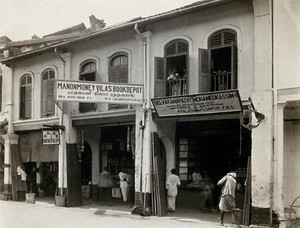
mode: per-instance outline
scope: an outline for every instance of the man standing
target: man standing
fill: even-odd
[[[176,197],[178,193],[178,185],[179,187],[181,183],[179,178],[176,174],[176,169],[172,169],[171,172],[171,173],[168,177],[166,183],[167,194],[168,210],[169,212],[173,212],[175,211],[176,203]]]
[[[126,172],[126,170],[122,169],[123,170],[119,173],[120,185],[121,191],[123,199],[123,202],[127,203],[128,201],[129,188],[127,187],[129,187],[128,182],[128,176]]]
[[[235,217],[234,211],[236,207],[235,198],[236,182],[235,177],[236,179],[236,173],[231,171],[225,176],[220,180],[218,181],[217,185],[221,187],[222,187],[221,196],[221,198],[219,204],[219,208],[221,211],[221,220],[220,222],[223,226],[224,216],[225,212],[231,212],[232,214],[232,220],[236,222],[238,226],[238,222]]]
[[[104,167],[103,171],[100,174],[99,181],[100,193],[100,197],[102,201],[110,202],[108,203],[111,204],[112,202],[112,193],[113,181],[111,175],[108,171],[107,167]]]

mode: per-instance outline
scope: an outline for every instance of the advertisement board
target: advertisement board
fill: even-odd
[[[229,90],[231,91],[211,92],[213,93],[197,94],[188,95],[157,98],[151,99],[154,107],[159,117],[183,116],[184,115],[210,114],[218,113],[237,112],[241,112],[242,108],[240,96],[237,90]]]
[[[143,86],[135,84],[115,83],[102,83],[79,81],[74,81],[56,80],[55,86],[56,100],[57,101],[84,102],[85,103],[97,103],[99,102],[117,104],[143,104]]]
[[[59,145],[60,143],[60,139],[59,130],[49,129],[42,129],[42,144],[45,145]]]

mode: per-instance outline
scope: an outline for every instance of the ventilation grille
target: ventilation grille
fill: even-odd
[[[186,54],[188,51],[188,46],[187,42],[183,41],[177,41],[179,40],[175,41],[174,41],[167,46],[166,49],[166,54],[167,56],[179,54]]]
[[[236,44],[236,36],[235,32],[227,31],[221,31],[216,33],[210,38],[209,42],[209,46],[210,48],[223,46],[227,45]]]

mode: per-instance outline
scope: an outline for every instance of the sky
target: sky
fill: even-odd
[[[180,7],[197,1],[199,0],[0,0],[0,36],[6,36],[14,41],[31,39],[32,35],[37,35],[39,37],[82,23],[84,23],[87,28],[90,27],[89,16],[93,15],[99,19],[103,19],[107,26],[119,23],[139,16],[144,17],[150,16]]]

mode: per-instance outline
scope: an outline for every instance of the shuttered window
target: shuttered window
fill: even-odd
[[[49,116],[53,116],[55,112],[54,93],[54,87],[55,73],[53,69],[46,69],[42,74],[42,116],[44,117]]]
[[[204,82],[204,85],[212,91],[220,91],[225,90],[236,89],[238,85],[237,78],[238,53],[237,50],[237,36],[235,31],[230,29],[223,29],[212,34],[209,39],[208,44],[209,50],[210,60],[208,64],[210,68],[211,80],[210,86],[206,86]],[[203,66],[200,65],[201,69],[199,70],[203,70]],[[202,77],[202,81],[205,82],[204,77]],[[201,91],[206,91],[203,87]]]
[[[80,68],[80,73],[79,80],[84,81],[96,81],[96,62],[93,60],[88,60],[83,63]],[[79,111],[80,113],[91,112],[96,111],[97,107],[96,103],[79,103]]]
[[[109,82],[122,83],[128,83],[128,57],[127,53],[122,52],[114,54],[110,59],[109,64]],[[109,109],[123,109],[128,108],[128,105],[113,104],[109,104]]]
[[[27,75],[22,76],[21,80],[20,95],[20,119],[30,119],[31,117],[32,98],[32,78],[29,74],[25,74]]]

